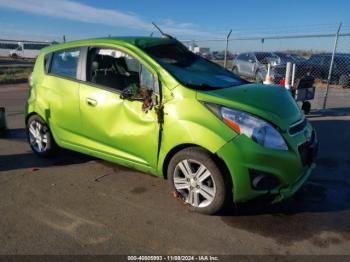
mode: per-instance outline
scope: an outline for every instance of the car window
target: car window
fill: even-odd
[[[237,58],[238,60],[247,61],[248,61],[248,54],[244,53],[245,54],[240,54]]]
[[[76,79],[77,75],[77,69],[78,61],[80,53],[80,49],[79,48],[75,48],[73,49],[69,49],[61,51],[58,51],[53,53],[52,62],[51,64],[50,73],[60,76]]]
[[[248,61],[251,60],[249,61],[255,62],[256,61],[255,56],[254,54],[250,53],[248,56]]]
[[[275,55],[275,54],[268,52],[259,52],[261,53],[256,53],[256,57],[258,61],[264,64],[266,64],[274,60],[278,60],[278,56]]]
[[[147,90],[152,90],[154,85],[154,78],[152,73],[143,65],[141,65],[140,70],[140,86],[149,89]]]
[[[124,90],[127,88],[131,90],[134,96],[136,96],[141,88],[145,88],[153,91],[154,81],[154,76],[144,65],[139,62],[139,60],[128,54],[120,50],[104,48],[90,48],[88,53],[87,66],[87,81],[93,83],[110,88],[120,91]]]

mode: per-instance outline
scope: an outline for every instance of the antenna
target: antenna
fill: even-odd
[[[175,39],[174,37],[170,35],[165,33],[153,22],[152,23],[161,34],[163,36],[168,38]]]

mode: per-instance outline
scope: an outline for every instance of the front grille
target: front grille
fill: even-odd
[[[292,125],[289,129],[289,133],[290,135],[294,135],[302,131],[303,131],[307,124],[307,121],[305,117],[301,122],[297,122],[297,123]]]

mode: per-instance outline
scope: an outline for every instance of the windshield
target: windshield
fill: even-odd
[[[168,44],[163,44],[145,47],[138,46],[143,50],[160,64],[172,75],[180,82],[190,88],[199,89],[208,89],[210,90],[230,87],[244,84],[247,82],[218,65],[207,60],[189,51],[186,47],[179,43],[170,43]]]
[[[264,64],[266,64],[271,61],[275,61],[278,60],[278,56],[274,55],[273,53],[267,52],[258,52],[260,53],[256,53],[256,57],[258,61]]]
[[[292,55],[283,53],[275,53],[281,60],[282,63],[292,62],[296,62],[295,56],[294,58]]]

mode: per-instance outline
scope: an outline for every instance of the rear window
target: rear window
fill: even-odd
[[[70,49],[54,52],[52,56],[52,60],[51,64],[50,73],[53,74],[64,77],[76,79],[77,77],[77,67],[80,53],[80,49],[78,48],[73,48],[75,49]]]

